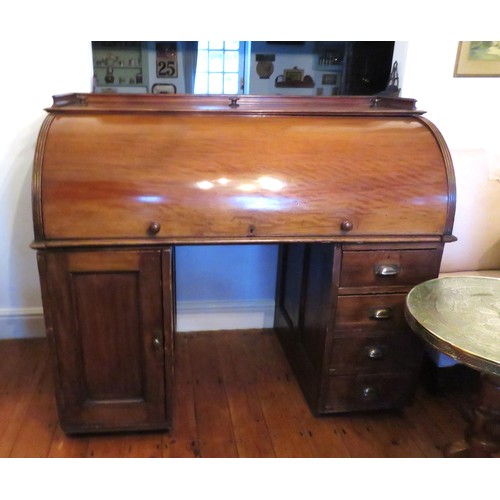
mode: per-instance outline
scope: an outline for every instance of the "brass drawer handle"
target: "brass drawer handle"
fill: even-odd
[[[153,350],[157,353],[161,353],[163,350],[163,334],[162,330],[155,330],[154,332],[154,336],[152,344],[153,348]]]
[[[369,314],[369,318],[371,319],[380,320],[384,320],[389,319],[393,317],[393,309],[389,307],[385,307],[387,308],[374,308],[370,310]]]
[[[375,399],[379,397],[380,396],[379,391],[376,387],[372,386],[367,386],[362,389],[362,394],[364,398],[369,399]]]
[[[368,346],[370,347],[366,347],[366,353],[369,358],[374,359],[379,359],[385,356],[386,348],[382,346]]]
[[[380,276],[393,276],[398,275],[399,271],[399,265],[395,264],[385,264],[381,265],[376,265],[374,271],[375,275]]]

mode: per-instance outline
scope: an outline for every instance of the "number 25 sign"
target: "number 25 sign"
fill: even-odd
[[[158,78],[178,78],[177,53],[177,46],[176,42],[158,42],[156,45],[156,73]]]

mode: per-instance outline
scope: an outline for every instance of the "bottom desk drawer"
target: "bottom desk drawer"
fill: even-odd
[[[344,412],[383,409],[402,408],[412,403],[416,387],[417,375],[410,373],[400,374],[359,375],[347,376],[330,376],[328,382],[322,408],[324,412]]]

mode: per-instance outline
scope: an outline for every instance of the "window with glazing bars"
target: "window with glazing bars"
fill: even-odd
[[[240,69],[242,66],[241,56],[244,42],[234,41],[199,41],[194,93],[197,94],[237,94],[242,92],[241,85],[241,81],[242,77]]]

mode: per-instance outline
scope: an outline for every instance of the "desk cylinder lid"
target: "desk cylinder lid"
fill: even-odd
[[[453,171],[448,150],[437,128],[414,109],[415,100],[354,97],[302,97],[74,94],[55,98],[40,132],[34,161],[33,202],[36,243],[66,246],[78,242],[160,242],[193,243],[233,241],[334,240],[346,238],[419,236],[442,237],[451,234],[455,199]]]

